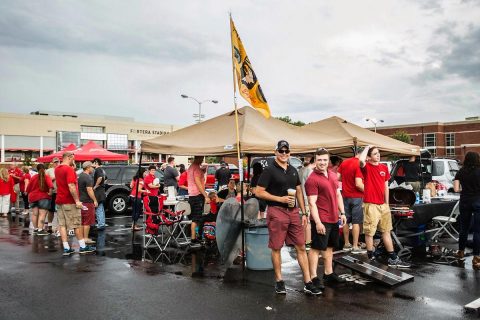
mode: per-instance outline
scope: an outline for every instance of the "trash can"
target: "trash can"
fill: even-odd
[[[269,236],[268,229],[266,225],[255,225],[247,228],[245,232],[246,256],[246,267],[251,270],[272,270],[273,268],[271,257],[271,251],[268,247]]]

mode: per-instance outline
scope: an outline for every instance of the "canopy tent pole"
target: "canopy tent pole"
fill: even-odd
[[[140,177],[137,177],[137,181],[136,186],[134,204],[134,208],[132,208],[132,210],[136,210],[139,199],[138,200],[139,182]],[[140,153],[139,159],[138,168],[137,174],[141,173],[140,172],[143,154],[142,150]],[[141,228],[143,229],[143,234],[142,239],[143,245],[142,247],[144,251],[145,249],[145,228]],[[145,216],[143,216],[142,218],[144,222],[145,220]],[[132,242],[134,238],[132,235]]]

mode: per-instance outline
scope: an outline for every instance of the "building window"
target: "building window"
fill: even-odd
[[[82,124],[81,128],[81,132],[84,133],[105,133],[105,127],[97,126],[83,126]]]
[[[128,136],[124,134],[108,134],[107,137],[107,149],[112,150],[127,150],[128,148]]]
[[[453,147],[447,147],[446,150],[446,156],[449,157],[455,157],[455,148]]]
[[[437,150],[434,146],[434,148],[426,148],[431,154],[432,157],[436,157],[437,155]]]
[[[453,133],[446,133],[445,136],[445,146],[448,147],[454,147],[455,145],[455,134]],[[448,152],[447,150],[447,154],[448,156]]]
[[[68,132],[61,131],[57,132],[57,148],[62,149],[69,145],[73,143],[73,144],[77,146],[77,147],[80,146],[80,133],[78,132]]]
[[[424,146],[427,147],[435,147],[436,145],[436,140],[435,133],[426,133],[424,136]]]

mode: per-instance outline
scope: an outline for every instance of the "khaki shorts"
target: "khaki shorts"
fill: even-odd
[[[363,224],[363,228],[365,235],[370,236],[374,236],[377,230],[381,232],[388,232],[392,230],[392,221],[390,209],[386,203],[381,205],[369,203],[364,203],[363,206],[364,217]]]
[[[57,207],[57,213],[59,226],[64,226],[68,230],[82,227],[81,226],[82,219],[81,214],[81,209],[76,208],[75,204],[58,204]]]

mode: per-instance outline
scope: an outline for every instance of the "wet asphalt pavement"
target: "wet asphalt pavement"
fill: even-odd
[[[60,240],[53,236],[40,237],[29,235],[28,224],[16,218],[0,218],[0,319],[257,319],[442,319],[476,319],[478,315],[465,312],[463,306],[480,297],[480,272],[474,272],[468,264],[465,268],[435,264],[423,258],[415,258],[416,265],[409,273],[415,276],[415,281],[393,288],[388,288],[362,278],[326,289],[322,296],[316,297],[305,296],[301,291],[303,287],[300,270],[288,248],[282,250],[283,263],[282,267],[287,289],[287,296],[277,296],[273,291],[273,271],[243,271],[237,266],[225,272],[214,252],[201,250],[196,252],[174,249],[163,255],[151,250],[143,256],[141,232],[132,237],[129,217],[115,217],[107,220],[109,227],[103,232],[91,232],[99,250],[97,255],[62,257]],[[336,267],[337,274],[352,273],[347,269]],[[155,264],[150,261],[159,259]]]

